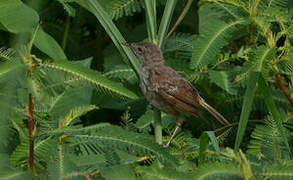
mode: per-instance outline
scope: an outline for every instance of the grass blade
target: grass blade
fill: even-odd
[[[246,92],[245,93],[244,100],[241,113],[240,120],[238,127],[236,139],[234,149],[236,151],[238,151],[244,135],[246,128],[250,112],[251,112],[253,100],[257,88],[257,84],[260,72],[251,71],[248,76]]]
[[[167,30],[168,30],[173,12],[177,3],[177,0],[168,0],[165,6],[164,12],[160,25],[158,33],[159,47],[161,47],[165,39]]]

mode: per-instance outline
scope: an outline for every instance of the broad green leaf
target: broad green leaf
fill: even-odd
[[[39,17],[37,13],[31,8],[27,6],[20,0],[1,0],[0,3],[0,22],[3,27],[8,31],[13,33],[32,32],[33,30],[37,25],[39,21]]]
[[[137,121],[135,125],[135,127],[136,127],[141,130],[147,127],[152,123],[153,119],[153,111],[148,109]]]
[[[19,62],[15,61],[6,61],[5,63],[1,63],[0,66],[0,78],[12,72],[25,67],[24,65]]]
[[[61,47],[59,45],[55,40],[54,38],[53,38],[48,34],[41,29],[43,28],[39,28],[38,33],[37,31],[36,36],[34,41],[34,45],[40,50],[56,61],[58,61],[67,60],[67,58]]]
[[[208,148],[209,144],[210,141],[212,144],[212,145],[217,152],[221,151],[220,150],[218,142],[216,137],[214,131],[206,131],[205,133],[204,131],[200,137],[200,148],[199,157],[200,163],[203,163],[205,159],[205,152]]]

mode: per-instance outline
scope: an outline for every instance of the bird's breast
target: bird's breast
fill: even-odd
[[[160,73],[155,71],[157,70],[156,67],[151,67],[151,68],[147,66],[142,66],[141,70],[140,81],[140,86],[143,93],[146,98],[151,104],[159,109],[164,112],[173,114],[173,111],[169,104],[168,104],[163,100],[159,94],[159,84],[158,80],[160,79]]]

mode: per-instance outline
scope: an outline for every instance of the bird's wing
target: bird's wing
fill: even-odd
[[[164,72],[158,75],[153,77],[158,79],[152,79],[152,80],[157,83],[153,83],[153,84],[158,87],[154,87],[158,92],[162,99],[167,102],[174,108],[178,111],[181,112],[188,112],[194,115],[197,115],[199,111],[199,107],[198,98],[199,97],[198,93],[194,87],[186,80],[178,74],[172,69],[166,66],[165,66],[161,69],[162,71],[160,72]]]

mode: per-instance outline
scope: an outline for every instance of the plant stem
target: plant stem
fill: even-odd
[[[159,45],[160,49],[163,43],[166,38],[166,33],[169,28],[170,23],[173,13],[174,10],[176,6],[177,2],[177,0],[167,0],[164,11],[162,19],[160,25],[158,33],[158,34]]]
[[[28,124],[29,128],[29,159],[28,168],[32,173],[34,169],[34,115],[34,102],[31,92],[29,95],[29,120]]]
[[[68,36],[70,25],[70,17],[67,13],[65,25],[65,28],[63,36],[62,45],[61,46],[63,50],[63,52],[66,48]]]
[[[161,113],[157,108],[154,108],[154,115],[153,113],[154,119],[155,135],[155,139],[157,143],[161,145],[162,143],[162,128]]]
[[[183,10],[177,20],[174,25],[170,31],[167,35],[167,37],[171,37],[169,36],[174,32],[177,27],[181,22],[182,21],[189,10],[193,1],[194,0],[188,0]]]
[[[288,92],[286,88],[282,82],[281,77],[279,73],[276,74],[276,79],[277,83],[279,86],[281,90],[288,100],[290,103],[292,107],[293,105],[293,101]]]

